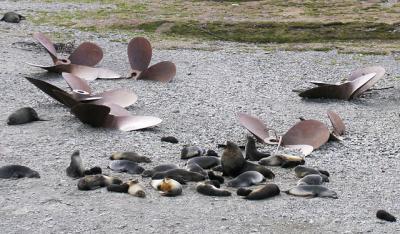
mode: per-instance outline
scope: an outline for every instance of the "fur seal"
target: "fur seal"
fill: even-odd
[[[175,164],[162,164],[158,166],[157,166],[152,169],[148,170],[146,170],[142,173],[142,177],[152,177],[155,173],[167,171],[173,169],[178,169],[179,167]]]
[[[221,159],[221,164],[223,171],[223,175],[227,176],[231,176],[234,177],[238,175],[242,172],[241,170],[244,166],[246,162],[245,158],[243,156],[241,151],[238,146],[234,143],[230,141],[227,141],[226,147],[223,152]]]
[[[324,182],[329,182],[329,179],[327,175],[326,176],[327,171],[326,173],[322,173],[318,170],[311,168],[299,165],[300,166],[295,167],[294,172],[295,170],[295,173],[298,178],[302,178],[307,175],[316,174],[321,176],[324,180]],[[328,174],[329,176],[329,173]]]
[[[297,186],[304,185],[319,185],[323,184],[324,180],[322,176],[317,174],[309,174],[311,175],[307,175],[299,180],[297,184]]]
[[[231,192],[226,190],[220,189],[209,183],[201,182],[196,184],[196,191],[201,194],[209,196],[231,196]]]
[[[245,148],[245,159],[247,160],[254,161],[258,161],[263,158],[269,157],[272,154],[268,153],[263,153],[258,151],[256,147],[256,143],[254,138],[248,135],[247,138],[247,142]]]
[[[13,12],[8,12],[4,14],[4,15],[0,20],[0,21],[4,21],[10,23],[18,23],[22,20],[23,20],[27,19],[23,16],[17,13]]]
[[[79,180],[78,183],[78,189],[87,191],[88,190],[92,190],[107,186],[113,184],[121,184],[122,182],[121,180],[115,177],[108,176],[104,175],[87,175]]]
[[[305,164],[305,160],[302,157],[284,154],[279,154],[277,155],[273,155],[266,158],[261,159],[259,162],[260,165],[269,166],[280,166],[284,168],[289,168],[294,167],[299,165],[303,165]]]
[[[227,183],[227,186],[230,187],[246,187],[261,183],[261,182],[265,181],[265,177],[260,173],[256,171],[248,171],[241,174],[232,180]]]
[[[80,156],[80,152],[79,150],[75,150],[71,156],[71,161],[69,167],[67,167],[66,172],[66,173],[69,177],[76,178],[74,179],[80,178],[86,175],[92,175],[101,174],[102,172],[101,168],[99,167],[94,167],[90,169],[86,170],[84,168],[81,157]]]
[[[127,160],[138,163],[149,163],[152,161],[148,158],[149,157],[141,156],[135,152],[131,152],[130,151],[126,152],[117,152],[112,154],[110,158],[110,160]]]
[[[152,178],[153,180],[157,179],[172,178],[177,178],[175,177],[181,178],[185,181],[192,181],[196,182],[205,180],[206,179],[205,176],[195,172],[191,172],[185,169],[181,169],[179,168],[177,169],[173,169],[166,171],[153,174]]]
[[[192,162],[194,163],[188,163],[186,166],[187,170],[191,172],[195,172],[200,174],[204,176],[206,178],[208,178],[208,173],[201,167],[196,163]]]
[[[205,149],[202,148],[197,146],[185,146],[181,151],[181,159],[187,159],[195,157],[204,155],[206,153]]]
[[[221,164],[221,160],[219,158],[212,156],[200,156],[188,160],[187,164],[194,163],[198,164],[198,165],[204,169],[209,169],[216,166]]]
[[[256,164],[255,164],[251,162],[246,161],[244,165],[240,171],[240,173],[242,173],[248,171],[257,171],[262,174],[265,178],[272,179],[276,178],[275,177],[275,174],[270,170],[264,166]]]
[[[213,171],[219,172],[223,172],[222,165],[217,165],[219,166],[216,166],[210,169]]]
[[[175,144],[179,143],[178,139],[172,136],[165,136],[167,137],[162,137],[161,140],[162,142],[166,142],[170,143]]]
[[[205,184],[209,184],[212,185],[217,188],[220,188],[221,186],[220,182],[216,180],[208,180],[204,181]]]
[[[151,181],[151,185],[154,189],[159,190],[161,195],[166,196],[176,196],[182,194],[182,185],[178,182],[172,179],[168,178],[166,178],[159,180],[159,179]]]
[[[383,220],[391,222],[396,222],[396,217],[395,217],[386,211],[384,210],[378,210],[376,214],[376,217]]]
[[[29,107],[23,107],[25,108],[21,108],[12,113],[8,118],[7,123],[9,125],[17,125],[24,124],[36,121],[47,121],[39,118],[37,113],[33,108]]]
[[[208,171],[208,176],[209,180],[216,180],[220,183],[222,183],[220,184],[224,183],[224,178],[222,176],[218,175],[217,175],[212,171]]]
[[[128,193],[129,185],[127,183],[123,183],[121,184],[111,184],[107,186],[107,190],[111,192],[126,193]]]
[[[114,171],[121,172],[126,172],[130,174],[141,174],[144,170],[144,168],[140,166],[136,163],[128,160],[115,160],[111,162],[108,167],[109,168]]]
[[[285,193],[296,196],[309,197],[324,197],[337,199],[338,197],[336,192],[325,187],[321,185],[301,185],[290,189],[287,191],[285,191]]]
[[[212,156],[219,157],[218,153],[216,151],[209,149],[208,151],[207,149],[206,155],[208,156]]]
[[[237,195],[242,196],[246,196],[243,198],[250,200],[257,200],[266,199],[271,197],[276,196],[280,194],[280,190],[278,186],[275,184],[266,184],[266,185],[256,189],[252,190],[243,188],[239,188],[237,191]]]
[[[0,167],[0,178],[6,179],[13,178],[11,179],[16,179],[25,177],[30,178],[40,178],[40,176],[38,172],[33,170],[28,167],[20,165],[5,165],[7,166]]]

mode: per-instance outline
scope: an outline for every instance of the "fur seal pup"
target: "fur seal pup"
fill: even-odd
[[[323,177],[321,175],[315,174],[309,174],[311,175],[307,175],[299,180],[297,183],[297,186],[304,185],[322,185],[324,181]]]
[[[225,183],[224,182],[224,178],[222,176],[218,175],[217,175],[212,171],[208,171],[208,176],[209,180],[216,180],[221,184]]]
[[[318,170],[311,168],[299,165],[300,166],[295,167],[294,172],[295,170],[295,173],[298,178],[302,178],[307,175],[315,174],[319,175],[323,178],[324,182],[329,182],[329,179],[327,175],[325,174],[323,174]]]
[[[191,172],[185,169],[181,169],[177,168],[179,169],[173,169],[166,171],[153,174],[152,178],[153,180],[158,179],[170,178],[175,177],[179,177],[186,181],[191,181],[195,182],[202,181],[206,179],[205,176],[195,172]]]
[[[181,194],[182,194],[182,185],[178,182],[172,179],[168,178],[166,178],[159,180],[159,179],[151,181],[151,185],[154,189],[159,190],[161,195],[166,196],[177,196]]]
[[[181,151],[181,159],[187,159],[195,157],[204,155],[206,153],[205,149],[202,148],[197,146],[185,146]]]
[[[107,190],[111,192],[126,193],[128,193],[129,185],[127,183],[123,183],[121,184],[111,184],[107,186]]]
[[[7,124],[10,125],[15,125],[24,124],[36,121],[47,121],[39,118],[37,113],[33,108],[29,107],[25,107],[17,110],[10,115],[7,120]]]
[[[108,186],[112,184],[121,184],[122,182],[121,180],[115,177],[113,177],[105,175],[87,175],[79,180],[78,183],[78,189],[87,191],[88,190],[92,190]]]
[[[22,20],[23,20],[27,19],[23,16],[17,13],[13,12],[8,12],[4,14],[4,15],[0,20],[0,21],[4,21],[10,23],[18,23]]]
[[[220,188],[221,187],[221,183],[220,185],[219,181],[215,180],[208,180],[204,181],[205,184],[209,184],[215,186],[213,187]]]
[[[196,184],[196,191],[201,194],[208,196],[231,196],[231,192],[226,190],[220,189],[209,183],[201,182]]]
[[[391,222],[396,222],[396,217],[395,217],[386,211],[384,210],[378,210],[376,214],[376,217],[383,220]]]
[[[187,164],[194,163],[198,164],[198,165],[204,169],[209,169],[213,167],[217,166],[221,164],[221,160],[219,158],[212,156],[200,156],[188,160]]]
[[[275,184],[266,184],[266,185],[256,189],[252,190],[243,188],[239,188],[237,191],[237,195],[242,196],[246,196],[243,198],[250,200],[258,200],[265,199],[276,196],[280,194],[280,190],[278,186]]]
[[[141,174],[144,170],[144,168],[140,166],[136,163],[128,160],[115,160],[111,162],[108,167],[109,168],[114,171],[119,172],[126,172],[130,174]]]
[[[112,154],[110,158],[110,160],[127,160],[138,163],[149,163],[152,161],[148,158],[149,157],[141,156],[135,152],[131,152],[130,151],[126,152],[117,152]]]
[[[265,181],[265,177],[260,173],[256,171],[248,171],[241,174],[232,180],[227,183],[227,186],[230,187],[246,187],[261,183],[261,182]]]
[[[265,178],[272,179],[276,178],[275,177],[275,174],[270,170],[264,166],[256,164],[255,164],[251,162],[246,161],[244,165],[240,171],[240,173],[242,173],[248,171],[257,171],[262,174]]]
[[[11,179],[16,179],[25,177],[30,178],[40,178],[40,176],[38,172],[33,170],[28,167],[20,165],[5,165],[7,166],[0,167],[0,178],[6,179],[13,178]]]
[[[208,156],[212,156],[219,157],[218,153],[216,151],[209,149],[208,151],[207,149],[206,155]]]
[[[192,162],[194,163],[188,163],[186,166],[187,170],[191,172],[195,172],[200,174],[204,176],[207,180],[208,176],[208,173],[201,167],[196,163]]]
[[[210,169],[213,171],[219,172],[223,172],[222,165],[217,165],[219,166],[216,166]]]
[[[102,174],[102,171],[100,167],[94,167],[87,170],[85,170],[83,165],[82,160],[80,156],[80,152],[79,150],[75,150],[71,156],[71,161],[69,167],[67,167],[66,172],[67,176],[77,179],[78,178],[80,178],[86,175],[91,175]]]
[[[142,177],[152,177],[155,173],[167,171],[173,169],[177,169],[179,168],[178,165],[174,164],[162,164],[158,166],[157,166],[152,169],[148,170],[146,170],[142,173]]]
[[[179,143],[178,139],[172,136],[165,136],[167,137],[162,137],[161,140],[162,142],[166,142],[170,143],[175,144]]]
[[[287,191],[285,191],[285,193],[296,196],[309,197],[320,197],[324,198],[324,197],[337,199],[338,197],[336,192],[325,187],[321,185],[301,185],[290,189]]]
[[[247,142],[245,148],[245,159],[247,160],[254,161],[258,161],[263,158],[269,157],[272,154],[268,153],[263,153],[258,151],[256,147],[256,143],[254,138],[249,135],[247,137]]]
[[[261,159],[259,162],[260,165],[269,166],[280,166],[284,168],[289,168],[294,167],[300,165],[304,165],[305,163],[305,161],[302,157],[284,154],[276,154],[278,155],[273,155],[266,158]]]
[[[241,169],[245,166],[246,162],[246,161],[243,156],[241,151],[238,146],[234,143],[230,141],[227,141],[226,147],[223,152],[221,159],[221,164],[223,172],[223,175],[227,176],[231,176],[234,177],[242,173]]]

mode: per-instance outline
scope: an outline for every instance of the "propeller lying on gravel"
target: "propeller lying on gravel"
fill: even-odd
[[[309,155],[313,150],[318,148],[324,144],[329,140],[331,134],[326,125],[319,121],[315,120],[302,120],[289,129],[282,137],[282,146],[293,149],[298,149],[305,155]],[[253,134],[258,139],[263,143],[272,144],[278,144],[279,140],[279,137],[270,136],[268,132],[274,132],[274,130],[270,129],[257,118],[244,113],[238,113],[240,124]],[[333,135],[337,138],[344,133],[345,127],[340,117],[334,111],[329,111],[328,116],[333,126]]]
[[[160,62],[152,66],[148,67],[150,63],[152,55],[152,48],[150,42],[146,39],[142,37],[136,37],[131,40],[128,45],[128,56],[131,68],[131,70],[129,74],[129,78],[139,79],[146,80],[151,80],[165,82],[169,82],[173,79],[176,74],[176,67],[174,63],[167,61]]]
[[[121,76],[113,71],[109,70],[109,69],[93,67],[100,62],[103,57],[103,53],[101,48],[95,44],[90,42],[85,42],[79,45],[72,53],[68,58],[59,58],[56,52],[54,45],[44,34],[38,32],[33,34],[33,36],[46,50],[50,56],[54,64],[55,65],[50,66],[46,66],[29,63],[27,64],[44,69],[50,72],[57,72],[55,73],[67,72],[75,75],[83,79],[88,80],[94,80],[97,78],[104,78],[108,79],[115,78],[120,78]]]
[[[310,82],[318,86],[301,92],[300,91],[299,96],[309,98],[324,98],[337,99],[350,100],[354,98],[358,97],[363,93],[369,89],[379,80],[383,77],[385,73],[385,69],[380,66],[372,66],[363,68],[353,71],[348,80],[343,83],[338,83],[332,84],[324,82],[316,81],[312,81]]]

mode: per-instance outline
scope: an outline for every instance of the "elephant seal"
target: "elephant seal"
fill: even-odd
[[[280,190],[278,186],[275,184],[266,184],[266,185],[256,189],[252,190],[243,188],[239,188],[237,191],[237,195],[242,196],[246,196],[243,198],[250,200],[257,200],[266,199],[271,197],[276,196],[280,194]]]
[[[206,152],[206,150],[200,147],[196,146],[185,146],[181,151],[181,159],[187,159],[204,155]]]
[[[201,167],[196,163],[192,162],[194,163],[188,163],[186,166],[187,170],[191,172],[195,172],[200,174],[204,176],[207,180],[208,176],[208,173]]]
[[[243,167],[241,168],[240,173],[242,173],[248,171],[257,171],[262,174],[265,178],[272,179],[276,178],[275,177],[275,174],[270,170],[264,166],[256,164],[255,164],[251,162],[246,161]]]
[[[225,183],[224,182],[224,178],[222,176],[218,175],[217,175],[212,171],[208,171],[208,176],[209,180],[216,180],[221,184]]]
[[[295,173],[298,178],[302,178],[307,175],[315,174],[319,175],[323,178],[324,182],[329,182],[329,177],[328,179],[327,173],[329,176],[329,173],[328,172],[322,173],[318,170],[311,168],[299,165],[300,166],[295,167],[294,172],[295,170]]]
[[[261,182],[265,181],[265,177],[260,173],[256,171],[248,171],[241,174],[232,180],[227,183],[227,186],[230,187],[246,187],[261,183]]]
[[[263,153],[258,151],[256,147],[256,143],[254,138],[249,135],[247,137],[247,142],[245,148],[245,159],[247,160],[254,161],[258,161],[263,158],[269,157],[272,154],[268,153]]]
[[[13,12],[8,12],[4,14],[4,15],[0,20],[0,21],[4,21],[10,23],[18,23],[22,20],[23,20],[27,19],[23,16],[17,13]]]
[[[117,152],[112,154],[110,158],[110,160],[127,160],[138,163],[150,163],[151,161],[152,160],[147,157],[143,156],[141,156],[135,152],[131,152],[130,151],[126,152]]]
[[[140,166],[136,163],[128,160],[114,160],[113,162],[112,160],[108,167],[109,168],[114,171],[119,172],[126,172],[130,174],[141,174],[144,170],[144,168]]]
[[[302,157],[284,154],[279,154],[277,155],[273,155],[266,158],[261,159],[259,162],[260,165],[269,166],[280,166],[283,168],[291,168],[296,166],[305,164],[305,160]]]
[[[39,118],[37,113],[33,108],[29,107],[23,107],[25,108],[21,108],[12,113],[8,118],[7,123],[9,125],[17,125],[24,124],[36,121],[46,121],[44,120]]]
[[[223,172],[223,175],[227,176],[231,176],[234,177],[240,174],[241,174],[242,171],[241,171],[244,166],[246,162],[245,158],[243,156],[241,151],[237,145],[230,141],[227,141],[226,147],[223,152],[221,159],[221,164]]]
[[[198,164],[198,165],[204,169],[209,169],[213,167],[217,166],[221,164],[221,160],[217,157],[211,156],[200,156],[188,160],[187,164],[194,163]]]
[[[376,214],[376,217],[383,220],[391,222],[396,222],[396,217],[395,217],[386,211],[384,210],[378,210]]]
[[[322,185],[324,181],[323,177],[321,175],[315,174],[309,174],[311,175],[307,175],[299,180],[297,184],[297,186],[304,185]]]
[[[337,199],[338,197],[336,192],[325,187],[321,185],[301,185],[290,189],[287,191],[285,191],[285,193],[296,196],[309,197],[324,197]]]
[[[231,192],[230,192],[226,190],[220,189],[209,183],[201,182],[196,185],[196,191],[201,194],[208,196],[231,196]]]
[[[170,178],[178,177],[183,179],[185,181],[192,181],[196,182],[205,180],[206,178],[205,176],[195,172],[191,172],[185,169],[181,169],[177,168],[179,169],[173,169],[166,171],[153,174],[152,178],[153,180],[157,179]]]
[[[146,170],[142,173],[142,177],[152,177],[155,173],[167,171],[173,169],[177,169],[179,168],[178,165],[174,164],[162,164],[158,166],[157,166],[152,169],[148,170]]]
[[[104,175],[87,175],[79,180],[78,183],[78,189],[80,190],[84,190],[84,191],[97,189],[99,188],[108,186],[112,184],[121,184],[122,182],[121,180],[115,177],[108,176]]]
[[[28,167],[20,165],[5,165],[7,166],[0,167],[0,178],[6,179],[13,178],[11,179],[16,179],[25,177],[30,178],[40,178],[40,176],[38,172],[33,170]]]
[[[168,178],[166,178],[159,180],[160,179],[153,180],[151,181],[151,185],[154,189],[159,190],[161,195],[166,196],[177,196],[181,194],[182,194],[182,185],[178,182],[172,179]]]

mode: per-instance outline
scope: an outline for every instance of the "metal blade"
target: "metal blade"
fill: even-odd
[[[82,122],[90,125],[93,127],[103,127],[110,112],[110,107],[102,105],[91,104],[83,103],[82,103],[75,106],[71,109],[71,113],[72,113]]]
[[[66,101],[54,92],[57,91],[60,93],[64,93],[64,95],[69,95],[67,92],[59,88],[44,81],[32,78],[26,77],[25,77],[28,81],[47,94],[54,99],[67,106],[69,106],[70,102]]]
[[[57,53],[55,48],[53,44],[43,33],[39,32],[35,32],[34,34],[33,32],[33,38],[35,38],[46,50],[51,57],[54,63],[56,63],[58,59]]]
[[[141,73],[137,79],[150,80],[165,82],[170,82],[176,74],[176,67],[174,63],[168,61],[164,61],[156,64],[145,70]]]
[[[376,73],[376,74],[372,79],[367,82],[361,87],[353,93],[351,98],[359,97],[362,93],[369,89],[377,82],[384,77],[385,73],[385,69],[383,67],[379,66],[370,66],[372,67],[367,67],[356,70],[352,72],[348,80],[352,81],[362,76],[372,73]]]
[[[101,101],[103,102],[107,102],[114,103],[118,105],[123,107],[127,107],[133,104],[137,101],[138,98],[136,94],[132,92],[122,89],[114,89],[116,90],[111,90],[98,94],[94,95],[97,97],[101,97]]]
[[[265,126],[263,122],[257,118],[244,113],[238,113],[238,116],[240,124],[244,127],[251,133],[260,141],[264,143],[270,144],[278,142],[276,138],[272,136],[271,138],[269,135],[269,131],[272,130]],[[272,140],[274,139],[275,141]]]
[[[340,136],[344,134],[345,130],[345,126],[342,120],[339,115],[335,112],[331,111],[328,111],[327,114],[330,121],[333,127],[333,132],[336,136]]]
[[[114,103],[104,101],[103,99],[99,99],[101,100],[97,100],[89,103],[94,104],[108,106],[110,109],[110,113],[108,114],[115,116],[128,116],[132,114],[127,110],[121,106],[118,105]]]
[[[70,73],[63,72],[62,75],[62,76],[72,90],[72,91],[77,93],[82,94],[90,95],[91,93],[91,89],[88,83],[84,80]]]
[[[131,78],[132,78],[136,79],[140,74],[143,71],[149,66],[151,60],[152,54],[152,50],[150,42],[145,38],[141,37],[136,37],[131,40],[128,45],[128,57],[132,71],[131,72]]]
[[[83,65],[92,67],[99,63],[102,60],[103,56],[103,52],[101,48],[97,45],[93,43],[89,42],[84,42],[77,47],[69,57],[69,61],[70,60],[72,64]]]
[[[138,130],[155,126],[161,123],[162,121],[161,119],[156,117],[150,116],[115,116],[115,117],[108,121],[107,126],[118,129],[122,131],[131,131]]]
[[[58,90],[53,90],[54,95],[56,96],[63,101],[63,102],[67,107],[71,108],[79,104],[80,102],[77,100],[71,95],[65,92],[61,92]]]
[[[90,80],[88,81],[94,80],[98,78],[111,79],[120,78],[121,76],[113,71],[108,69],[102,68],[95,68],[81,65],[71,64],[69,67],[68,71],[66,71],[85,80]]]
[[[27,64],[31,66],[32,66],[36,67],[41,68],[50,72],[58,73],[62,72],[66,70],[68,70],[68,65],[55,65],[47,66],[39,65],[27,62],[24,62]]]

